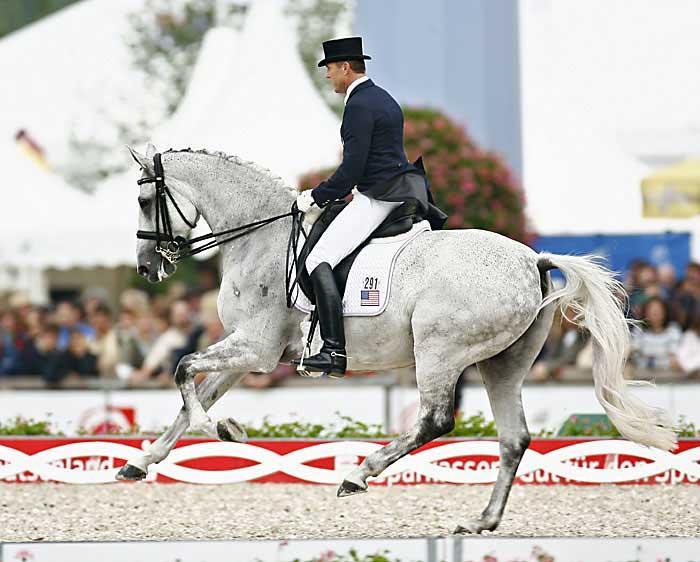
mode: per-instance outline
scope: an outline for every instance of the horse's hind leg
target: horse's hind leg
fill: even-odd
[[[454,533],[480,533],[485,530],[493,531],[499,524],[520,462],[530,442],[530,437],[523,410],[521,398],[521,385],[543,345],[551,326],[553,313],[555,305],[551,305],[542,311],[527,331],[511,346],[493,358],[477,364],[487,391],[498,431],[500,455],[499,471],[490,500],[481,517],[456,528]]]
[[[362,464],[347,475],[337,492],[338,497],[344,497],[367,490],[367,477],[377,476],[391,464],[412,451],[434,439],[451,431],[454,427],[454,392],[457,379],[463,369],[444,369],[438,372],[422,369],[419,361],[417,365],[416,375],[420,397],[420,407],[417,421],[412,429],[385,446],[366,457]]]
[[[175,420],[167,430],[141,454],[124,465],[116,476],[118,480],[141,480],[146,477],[149,465],[160,462],[166,457],[189,426],[189,421],[184,405],[180,410]],[[207,376],[197,387],[197,395],[206,411],[233,385],[238,377],[234,374],[215,373]]]

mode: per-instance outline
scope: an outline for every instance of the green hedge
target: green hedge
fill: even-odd
[[[264,419],[261,425],[244,425],[249,437],[253,439],[257,438],[358,439],[380,439],[393,438],[397,434],[385,433],[379,424],[368,424],[337,413],[335,421],[327,425],[296,420],[283,423],[272,423],[268,418]],[[537,432],[533,436],[542,438],[553,437],[620,437],[619,431],[607,420],[588,423],[587,416],[571,416],[557,432],[548,429]],[[444,437],[494,438],[498,436],[495,421],[487,421],[482,412],[468,417],[458,415],[455,421],[455,429]],[[29,419],[18,416],[7,421],[0,421],[0,436],[42,435],[49,436],[65,436],[52,430],[50,420],[39,420]],[[700,437],[700,429],[693,423],[681,417],[677,425],[678,437],[690,438]],[[112,433],[112,435],[156,435],[156,432],[146,432],[136,425],[130,431]],[[89,435],[82,430],[78,435]],[[198,434],[188,433],[193,436]]]

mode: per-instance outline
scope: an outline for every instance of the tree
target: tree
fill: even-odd
[[[501,157],[494,153],[482,151],[467,134],[465,130],[440,111],[434,109],[416,108],[405,108],[404,143],[409,160],[413,161],[422,154],[436,204],[448,214],[447,228],[478,228],[496,232],[522,242],[528,242],[532,236],[527,227],[524,193]],[[316,186],[333,172],[333,168],[313,171],[300,178],[300,187]]]
[[[342,99],[329,88],[323,71],[318,68],[317,64],[323,57],[322,43],[337,36],[341,29],[348,26],[348,19],[351,13],[349,0],[289,0],[287,13],[296,18],[297,26],[298,50],[308,74],[319,92],[331,109],[340,115],[343,109]]]
[[[79,0],[3,0],[0,4],[0,38],[60,9],[78,1]]]

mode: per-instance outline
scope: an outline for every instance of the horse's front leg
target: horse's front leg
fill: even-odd
[[[173,423],[156,441],[151,444],[137,457],[129,460],[127,464],[123,466],[117,475],[117,480],[141,480],[145,478],[150,465],[161,461],[166,458],[169,453],[187,429],[189,424],[187,414],[183,406]],[[209,409],[236,381],[241,375],[229,374],[219,374],[206,377],[197,388],[198,397],[205,410]]]
[[[274,369],[281,353],[266,352],[251,344],[249,340],[244,340],[237,332],[227,338],[211,346],[205,350],[184,356],[180,361],[175,372],[175,382],[181,393],[189,427],[193,431],[199,431],[212,438],[230,441],[238,441],[245,437],[242,427],[232,418],[227,418],[216,423],[211,420],[197,394],[194,379],[195,375],[200,372],[208,372],[210,377],[221,372],[240,374],[252,371],[270,371]]]

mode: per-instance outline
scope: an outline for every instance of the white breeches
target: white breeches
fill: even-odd
[[[365,195],[353,189],[353,199],[338,215],[323,234],[307,258],[305,263],[309,275],[320,264],[326,261],[333,269],[347,256],[369,237],[372,232],[379,226],[394,209],[402,204],[398,202],[388,202],[376,200]]]

